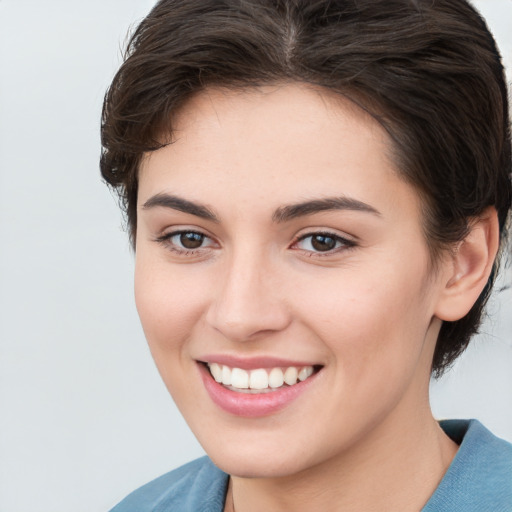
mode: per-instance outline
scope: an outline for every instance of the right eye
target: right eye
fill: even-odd
[[[174,231],[166,234],[158,238],[157,241],[173,251],[183,255],[191,255],[202,249],[208,248],[214,245],[214,241],[203,233],[191,230],[181,230],[179,231]]]
[[[184,232],[175,235],[170,239],[176,244],[180,244],[180,246],[186,249],[196,249],[202,246],[205,236],[202,234],[194,232]]]

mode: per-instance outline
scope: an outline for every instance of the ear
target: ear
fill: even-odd
[[[458,246],[454,254],[449,257],[446,265],[445,284],[436,308],[435,314],[440,320],[453,321],[459,320],[467,314],[478,298],[487,282],[499,247],[499,225],[497,213],[494,207],[489,207],[477,218],[470,224],[470,232]]]

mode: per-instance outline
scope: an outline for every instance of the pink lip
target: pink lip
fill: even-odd
[[[228,389],[214,380],[205,364],[199,363],[198,365],[204,385],[212,401],[222,409],[227,412],[234,415],[244,417],[260,417],[270,415],[286,407],[307,389],[314,382],[317,372],[307,379],[292,386],[287,386],[272,392],[253,394],[232,391]],[[273,364],[269,367],[284,366],[294,366],[296,365],[287,363],[283,365],[279,364]],[[253,368],[268,367],[265,365],[253,366]],[[275,359],[271,360],[275,363]],[[234,365],[234,367],[242,367]]]
[[[247,358],[243,358],[227,355],[207,355],[200,358],[200,361],[208,363],[215,363],[228,366],[232,368],[238,368],[247,370],[263,368],[288,367],[293,366],[299,368],[309,366],[314,366],[315,364],[310,362],[296,361],[290,361],[292,360],[264,356]]]

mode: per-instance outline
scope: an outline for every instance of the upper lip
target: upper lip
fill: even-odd
[[[296,361],[288,359],[270,356],[263,356],[242,357],[224,354],[217,355],[206,355],[196,360],[205,363],[215,363],[233,368],[238,368],[247,370],[263,368],[288,367],[322,366],[317,363],[302,361]]]

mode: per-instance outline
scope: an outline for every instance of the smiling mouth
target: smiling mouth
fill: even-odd
[[[206,363],[207,368],[215,381],[230,390],[235,392],[253,394],[267,393],[277,391],[286,387],[292,387],[297,384],[306,380],[320,370],[321,366],[304,366],[298,367],[292,366],[288,367],[260,368],[249,370],[233,367],[216,363]]]

